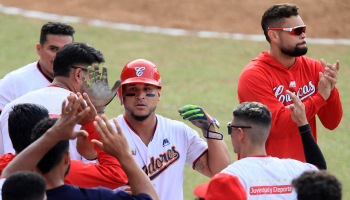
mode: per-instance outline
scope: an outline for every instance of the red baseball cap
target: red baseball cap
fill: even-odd
[[[212,178],[210,182],[203,183],[197,186],[194,190],[194,194],[198,197],[203,198],[206,200],[232,200],[230,199],[239,200],[247,200],[247,193],[246,191],[239,180],[237,176],[225,173],[219,173]]]

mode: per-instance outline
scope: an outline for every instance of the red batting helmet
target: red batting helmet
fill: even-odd
[[[138,59],[130,62],[125,65],[122,71],[120,78],[122,82],[117,92],[118,98],[122,106],[123,102],[122,85],[124,85],[134,83],[141,83],[153,85],[158,87],[161,88],[161,77],[159,72],[155,64],[149,61],[142,59]]]

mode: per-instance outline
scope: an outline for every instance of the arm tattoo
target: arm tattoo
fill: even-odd
[[[195,170],[199,171],[200,173],[204,174],[205,165],[203,163],[201,157],[195,164]]]

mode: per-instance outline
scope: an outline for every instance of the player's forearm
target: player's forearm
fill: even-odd
[[[147,194],[156,200],[159,200],[159,197],[152,183],[149,178],[135,161],[131,154],[129,156],[129,154],[119,159],[121,165],[129,180],[129,184],[131,188],[132,192],[132,194],[137,195],[141,193]]]
[[[311,133],[311,129],[308,123],[307,125],[301,126],[298,127],[301,135],[306,162],[312,164],[316,166],[320,169],[327,169],[326,162],[322,153],[322,152],[314,139]]]
[[[218,173],[224,169],[230,164],[230,160],[229,151],[224,141],[223,140],[207,139],[208,149],[207,159],[209,168],[210,168],[211,176],[213,176]]]
[[[33,170],[42,158],[58,141],[51,137],[50,136],[50,130],[49,130],[41,137],[25,149],[12,160],[6,167],[3,171],[1,177],[7,177],[13,173],[19,171],[28,171]]]

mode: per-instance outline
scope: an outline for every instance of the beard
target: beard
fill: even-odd
[[[297,44],[296,45],[294,48],[285,48],[283,45],[283,41],[281,44],[281,52],[286,55],[293,57],[298,57],[306,54],[308,50],[307,46],[303,47],[298,47],[298,45],[305,44],[306,44],[305,40],[304,42]]]
[[[136,121],[143,121],[147,119],[156,109],[157,106],[156,106],[153,108],[151,110],[148,114],[141,116],[137,115],[129,108],[125,106],[125,108],[131,115]]]

